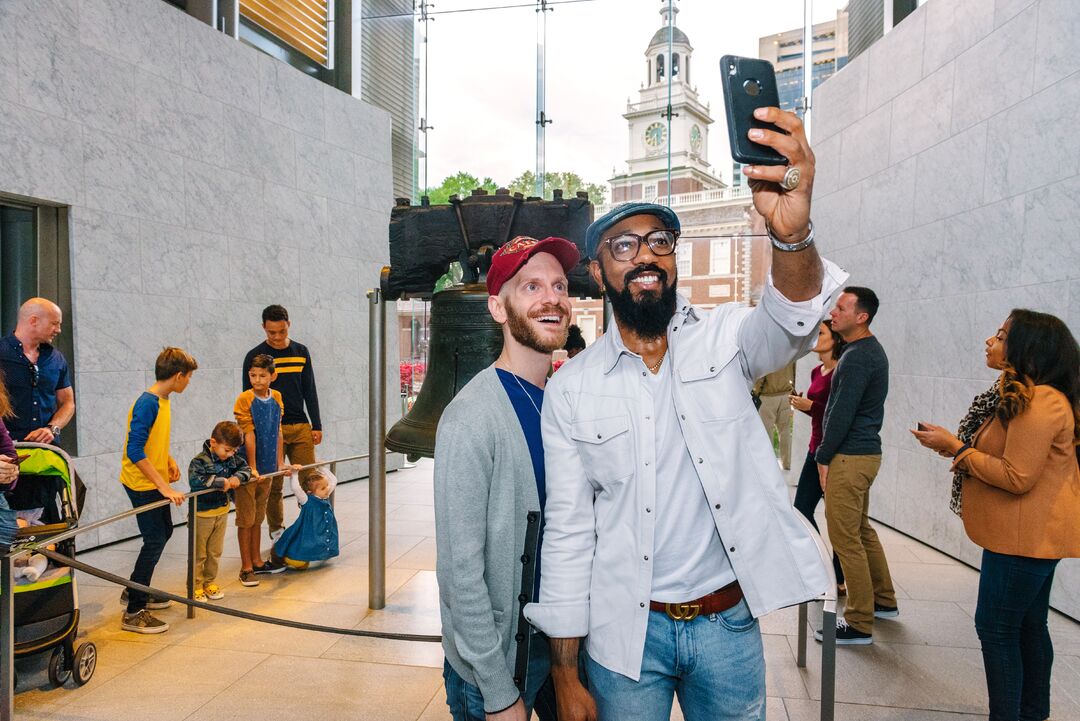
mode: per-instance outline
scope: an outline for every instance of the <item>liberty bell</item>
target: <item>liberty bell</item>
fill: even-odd
[[[495,361],[502,349],[502,328],[489,316],[485,279],[492,252],[519,234],[539,238],[558,236],[574,241],[584,257],[585,230],[592,220],[592,207],[585,192],[565,200],[557,189],[551,201],[523,197],[500,188],[493,196],[480,189],[464,200],[452,195],[449,205],[430,205],[426,196],[420,206],[412,206],[407,199],[398,199],[390,219],[390,266],[382,269],[382,293],[389,301],[406,297],[431,299],[430,334],[426,377],[412,409],[386,433],[386,448],[406,454],[410,461],[434,455],[436,430],[444,408],[475,375]],[[571,296],[600,297],[599,290],[588,275],[585,259],[568,275]],[[454,261],[461,262],[464,283],[433,293],[434,285]]]

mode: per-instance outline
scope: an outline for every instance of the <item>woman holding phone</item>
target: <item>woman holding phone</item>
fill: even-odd
[[[986,340],[986,365],[1002,373],[992,387],[975,398],[956,435],[939,426],[923,424],[924,429],[911,431],[921,444],[952,460],[954,475],[953,510],[961,515],[970,540],[984,548],[975,621],[981,643],[989,696],[989,721],[1042,721],[1050,716],[1050,683],[1053,649],[1047,625],[1049,598],[1056,566],[1061,558],[1080,556],[1080,472],[1077,443],[1080,439],[1080,349],[1066,325],[1055,316],[1016,308],[997,332]]]
[[[823,494],[814,454],[822,439],[824,414],[827,406],[830,392],[832,373],[838,362],[844,345],[843,338],[831,328],[827,321],[820,324],[817,341],[812,351],[818,354],[821,364],[811,370],[811,380],[805,396],[793,394],[788,397],[791,407],[809,415],[811,420],[811,434],[808,453],[798,481],[794,505],[810,522],[817,529],[814,514]],[[834,553],[833,564],[838,586],[838,595],[846,593],[844,575],[838,560]]]
[[[10,545],[14,541],[18,526],[15,512],[10,509],[6,499],[5,492],[13,486],[18,477],[19,469],[17,464],[18,458],[13,442],[8,431],[2,422],[0,422],[0,552],[5,552]],[[0,419],[9,417],[13,412],[3,379],[0,373]]]

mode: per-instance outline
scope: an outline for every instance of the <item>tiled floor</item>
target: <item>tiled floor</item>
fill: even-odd
[[[224,719],[263,721],[309,718],[387,721],[449,721],[441,685],[441,650],[437,644],[344,637],[260,624],[199,611],[193,621],[177,605],[159,614],[173,625],[167,634],[143,637],[119,631],[119,588],[80,573],[79,592],[83,615],[82,636],[98,644],[100,665],[85,688],[51,689],[45,670],[47,655],[18,662],[17,720],[194,721]],[[901,534],[878,527],[892,566],[902,616],[876,624],[874,646],[838,650],[837,721],[973,721],[986,718],[981,656],[972,621],[978,573]],[[337,499],[342,555],[323,567],[264,578],[259,588],[244,588],[235,580],[240,561],[230,532],[220,575],[228,606],[260,613],[333,626],[422,634],[439,634],[430,461],[388,476],[387,607],[379,612],[367,609],[367,485],[361,481],[340,486]],[[789,608],[764,618],[769,721],[812,721],[819,718],[820,648],[811,639],[807,669],[796,668],[797,610]],[[1080,624],[1052,613],[1051,630],[1056,645],[1052,718],[1056,721],[1080,721]],[[186,531],[179,527],[158,568],[155,585],[178,593],[184,588]],[[129,573],[138,545],[130,542],[81,555],[84,561],[121,574]]]

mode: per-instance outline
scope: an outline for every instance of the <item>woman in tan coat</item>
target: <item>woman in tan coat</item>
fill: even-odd
[[[1053,315],[1014,309],[1000,330],[986,341],[986,364],[1002,373],[992,388],[975,399],[956,436],[942,427],[921,423],[923,430],[912,431],[921,444],[953,460],[954,481],[953,510],[962,515],[967,536],[984,548],[975,623],[981,643],[989,695],[989,721],[1044,721],[1050,714],[1050,683],[1053,649],[1047,626],[1049,597],[1056,565],[1062,557],[1080,557],[1080,473],[1077,444],[1080,437],[1080,349],[1066,325]]]

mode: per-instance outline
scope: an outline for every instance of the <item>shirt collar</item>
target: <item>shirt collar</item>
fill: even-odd
[[[602,339],[605,343],[604,348],[604,360],[602,368],[605,375],[610,373],[615,367],[622,355],[637,356],[625,347],[618,329],[617,321],[612,314],[612,329],[605,333]],[[677,292],[676,310],[668,326],[668,337],[669,347],[674,343],[673,331],[690,322],[695,322],[700,319],[698,312],[681,293]]]

